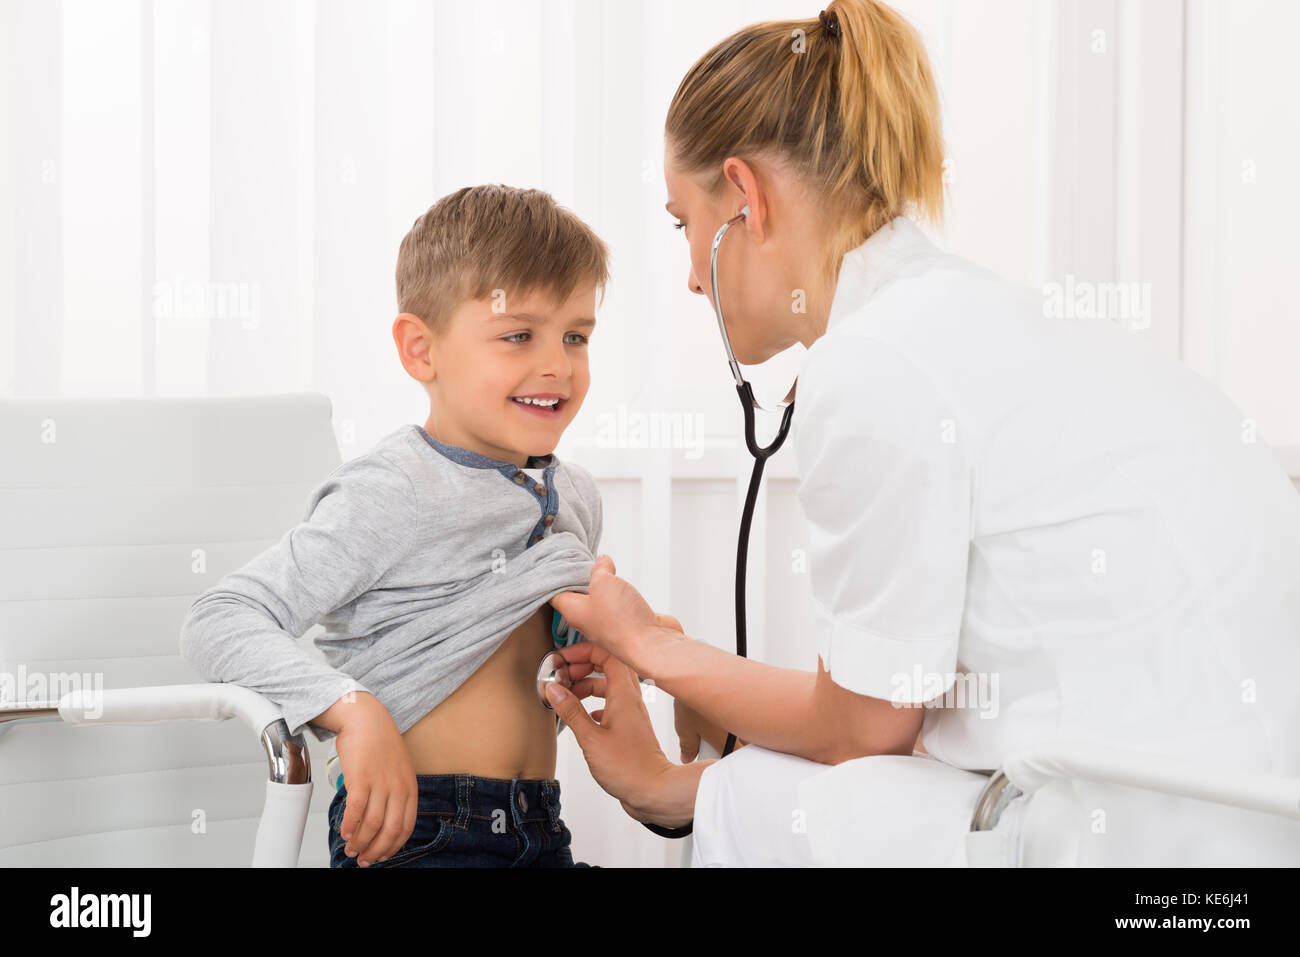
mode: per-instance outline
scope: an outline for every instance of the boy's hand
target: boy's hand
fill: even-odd
[[[405,743],[392,718],[376,697],[359,691],[345,706],[342,700],[332,707],[344,707],[339,716],[339,729],[335,743],[347,793],[345,811],[340,824],[340,833],[346,842],[345,853],[356,858],[361,868],[386,859],[406,843],[414,829],[417,818],[418,791],[415,773]]]

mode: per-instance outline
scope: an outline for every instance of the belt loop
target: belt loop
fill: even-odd
[[[543,785],[544,800],[547,810],[552,831],[558,832],[561,829],[558,822],[559,814],[558,802],[553,799],[553,786],[548,783]]]
[[[463,830],[468,827],[471,816],[471,793],[472,783],[469,775],[459,773],[456,777],[457,811],[454,824],[457,828]]]
[[[521,795],[526,799],[518,778],[511,780],[507,796],[507,803],[509,807],[510,823],[515,829],[522,829],[524,822],[524,813],[521,809],[519,803]]]

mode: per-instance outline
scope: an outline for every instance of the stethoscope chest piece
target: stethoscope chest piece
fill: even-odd
[[[539,663],[536,680],[536,689],[539,700],[546,709],[554,711],[554,707],[548,699],[546,693],[549,684],[558,683],[567,689],[572,687],[572,681],[569,674],[567,661],[557,652],[548,652]],[[557,737],[566,727],[562,718],[556,714],[556,731]]]
[[[568,662],[557,652],[548,652],[541,660],[539,664],[536,679],[536,688],[538,697],[543,706],[550,710],[555,710],[546,695],[547,687],[551,684],[557,683],[567,689],[572,687],[572,681],[569,675]]]

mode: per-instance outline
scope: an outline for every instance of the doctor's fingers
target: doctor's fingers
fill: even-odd
[[[606,698],[606,679],[604,675],[600,674],[576,680],[570,688],[571,694],[580,699],[591,697]]]
[[[571,682],[575,682],[598,671],[590,662],[575,663],[567,664],[567,671]]]
[[[638,700],[641,696],[641,689],[639,680],[633,671],[615,658],[611,658],[616,673],[611,676],[610,672],[592,674],[575,681],[569,690],[576,698],[596,697],[604,699],[608,702],[610,698],[610,679],[613,678],[616,688],[615,694],[620,697],[625,693],[636,693]]]
[[[602,670],[605,663],[612,655],[607,649],[590,641],[583,641],[556,649],[558,653],[569,663],[571,670],[576,665],[589,663],[596,670]]]
[[[625,695],[635,694],[637,701],[641,701],[641,690],[639,677],[630,667],[617,657],[609,655],[603,664],[606,692],[604,696],[608,702],[611,698],[610,691],[614,692],[615,699],[620,699]]]

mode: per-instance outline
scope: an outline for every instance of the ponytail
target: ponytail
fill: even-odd
[[[924,46],[914,28],[897,12],[877,0],[834,0],[820,16],[803,20],[769,21],[747,26],[718,43],[694,64],[683,79],[668,110],[665,132],[677,162],[686,172],[707,177],[706,190],[713,194],[724,186],[720,165],[728,156],[772,156],[792,165],[821,200],[820,214],[829,227],[824,275],[832,279],[844,254],[900,214],[943,221],[943,148],[938,94]]]

